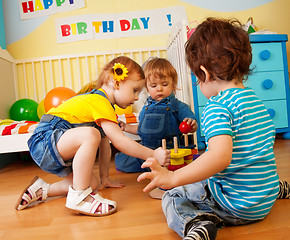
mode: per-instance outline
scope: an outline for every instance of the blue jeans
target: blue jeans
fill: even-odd
[[[127,173],[131,173],[142,172],[150,171],[150,168],[141,168],[142,163],[143,165],[144,160],[130,156],[127,155],[121,152],[115,154],[115,161],[116,169],[123,172]]]
[[[178,187],[172,189],[165,192],[162,199],[162,208],[166,218],[169,227],[182,237],[185,237],[187,229],[186,228],[188,223],[195,219],[195,220],[206,221],[208,220],[213,222],[218,228],[222,228],[225,224],[232,225],[242,225],[257,221],[253,220],[242,219],[234,215],[229,211],[219,206],[212,196],[207,186],[206,180],[196,183]]]
[[[62,118],[47,114],[43,116],[33,134],[28,141],[29,150],[31,156],[35,162],[41,169],[45,171],[56,175],[60,177],[64,177],[68,175],[72,172],[72,159],[64,161],[60,155],[58,151],[56,146],[58,141],[63,134],[68,130],[72,128],[86,126],[96,127],[94,123],[90,123],[72,124]],[[99,130],[102,136],[102,129]]]

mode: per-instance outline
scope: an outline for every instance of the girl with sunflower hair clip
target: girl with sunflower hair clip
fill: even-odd
[[[77,213],[93,216],[100,216],[112,214],[117,210],[116,202],[103,198],[95,192],[106,187],[121,187],[125,185],[112,183],[109,178],[109,166],[111,158],[110,141],[119,150],[129,155],[140,158],[145,160],[150,157],[157,158],[161,165],[168,166],[170,161],[170,151],[160,148],[153,150],[143,146],[126,136],[119,126],[114,108],[114,104],[122,108],[126,108],[138,100],[138,95],[146,83],[143,69],[133,60],[123,55],[114,59],[106,65],[95,84],[95,88],[88,93],[80,94],[66,101],[56,108],[52,108],[41,118],[40,122],[28,142],[30,153],[35,162],[45,171],[63,178],[61,181],[49,184],[37,176],[24,190],[16,204],[16,210],[24,209],[37,201],[44,201],[49,197],[62,196],[67,195],[66,208]],[[99,149],[99,181],[97,176],[93,173],[96,156]]]

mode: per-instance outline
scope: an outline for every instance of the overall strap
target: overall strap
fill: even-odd
[[[93,90],[88,93],[91,94],[98,94],[108,99],[105,93],[97,89],[93,89]]]
[[[172,112],[178,112],[179,110],[178,99],[174,97],[170,99],[171,106],[172,110]]]
[[[109,100],[104,92],[101,91],[97,89],[94,89],[87,94],[96,94],[100,95],[104,97],[109,101]],[[114,110],[116,108],[114,106],[111,102],[111,104]]]

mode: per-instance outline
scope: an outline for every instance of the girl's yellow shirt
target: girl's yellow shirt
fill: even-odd
[[[95,122],[99,125],[100,120],[108,120],[117,123],[117,116],[114,108],[107,98],[101,95],[97,94],[82,94],[71,98],[64,102],[56,108],[52,108],[46,113],[60,117],[66,120],[71,123],[82,123]],[[102,91],[107,96],[104,90],[100,89],[98,90]]]

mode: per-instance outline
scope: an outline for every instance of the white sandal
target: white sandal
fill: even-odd
[[[32,203],[38,201],[45,201],[47,198],[47,196],[50,185],[43,180],[37,176],[36,176],[26,188],[24,189],[16,203],[15,208],[17,210],[22,210]],[[41,196],[37,196],[36,192],[40,189],[42,189],[42,193]],[[27,202],[24,205],[23,203],[22,205],[23,201]]]
[[[70,185],[69,189],[66,202],[66,207],[70,210],[76,213],[81,214],[93,216],[102,216],[109,215],[117,211],[116,202],[114,201],[110,201],[112,200],[105,199],[98,194],[93,193],[91,187],[87,188],[86,190],[78,191],[74,190]],[[87,202],[83,200],[90,195],[94,200],[91,202]],[[101,207],[100,212],[98,211],[97,210],[99,206]],[[109,208],[112,207],[111,209]]]

